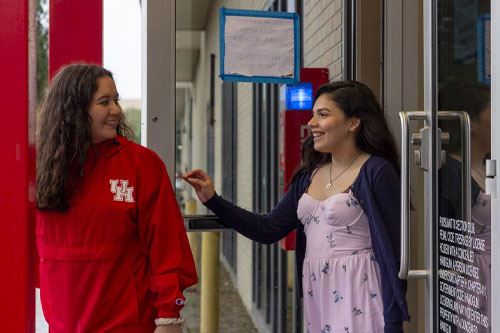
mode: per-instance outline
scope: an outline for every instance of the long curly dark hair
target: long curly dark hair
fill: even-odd
[[[37,133],[37,165],[36,169],[37,195],[37,208],[43,210],[49,210],[62,212],[68,209],[71,196],[83,175],[82,171],[87,157],[88,150],[93,144],[91,132],[91,119],[88,113],[92,99],[98,88],[98,79],[106,76],[113,78],[111,72],[99,66],[84,64],[76,64],[63,67],[54,78],[48,87],[40,110]],[[131,131],[122,115],[117,128],[117,133],[126,137],[131,137]]]
[[[384,113],[372,91],[365,84],[355,81],[338,81],[327,83],[319,87],[315,95],[315,102],[322,94],[327,94],[328,98],[339,107],[347,118],[355,117],[360,119],[360,126],[355,141],[357,147],[361,150],[372,155],[380,156],[388,160],[394,167],[399,174],[400,170],[400,165],[397,148],[393,134],[390,130]],[[303,172],[312,173],[318,166],[331,161],[331,153],[322,153],[314,150],[314,144],[313,137],[309,136],[303,143],[301,151],[301,165],[292,178],[291,183]]]

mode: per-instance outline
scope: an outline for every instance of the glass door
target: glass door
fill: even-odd
[[[499,294],[493,281],[498,278],[498,249],[492,239],[498,238],[498,219],[496,211],[496,177],[495,150],[499,150],[494,138],[498,129],[495,112],[495,83],[492,74],[495,68],[491,55],[496,45],[491,22],[497,10],[491,0],[423,0],[422,4],[422,63],[423,111],[407,111],[400,114],[402,129],[402,244],[400,277],[409,279],[408,295],[413,296],[416,286],[414,279],[423,281],[425,293],[416,301],[409,296],[410,311],[424,304],[424,311],[416,311],[418,324],[412,323],[407,328],[412,332],[500,332],[500,324],[493,314],[498,313]],[[419,228],[423,229],[423,242],[417,235]],[[409,59],[409,55],[403,55],[403,63]]]
[[[437,167],[437,218],[434,222],[434,252],[436,259],[435,292],[434,296],[435,310],[435,330],[442,332],[492,332],[491,251],[491,195],[486,188],[486,166],[491,157],[491,63],[490,59],[491,13],[490,0],[469,1],[465,0],[441,0],[435,2],[434,9],[437,14],[435,68],[433,72],[433,104],[432,113],[437,116],[435,149],[437,158],[433,167]]]

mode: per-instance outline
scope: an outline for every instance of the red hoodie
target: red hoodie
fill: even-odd
[[[71,196],[70,209],[63,213],[44,211],[37,211],[37,243],[40,260],[40,288],[42,305],[45,317],[52,333],[99,332],[153,332],[155,328],[154,318],[178,317],[185,300],[181,291],[197,282],[196,270],[179,209],[164,164],[154,152],[118,136],[114,141],[109,140],[90,148],[84,171],[84,177],[75,194]]]

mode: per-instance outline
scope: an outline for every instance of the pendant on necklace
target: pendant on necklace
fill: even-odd
[[[330,190],[331,186],[331,183],[328,183],[326,186],[326,190]]]

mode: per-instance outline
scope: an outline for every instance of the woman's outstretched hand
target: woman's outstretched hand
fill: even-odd
[[[215,193],[214,186],[211,177],[207,173],[200,169],[196,169],[189,172],[182,177],[185,181],[189,183],[195,190],[198,197],[201,202],[204,203],[213,197]]]

